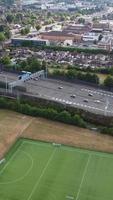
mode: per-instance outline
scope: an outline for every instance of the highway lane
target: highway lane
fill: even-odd
[[[48,79],[44,79],[46,80],[31,80],[21,83],[27,88],[27,92],[40,97],[52,100],[53,101],[60,102],[66,105],[68,104],[69,105],[74,107],[78,107],[92,112],[100,114],[111,115],[113,116],[113,93],[111,92],[105,91],[97,88],[97,89],[90,86],[78,84],[74,84],[66,82],[64,82],[56,80]],[[3,72],[5,73],[0,74],[0,81],[6,81],[6,76],[7,78],[7,82],[11,82],[19,79],[17,74],[7,73]]]
[[[32,93],[43,97],[44,98],[50,99],[54,101],[59,102],[66,104],[72,105],[73,106],[82,108],[86,110],[92,110],[93,112],[105,114],[113,115],[113,93],[106,91],[101,90],[93,88],[89,86],[85,86],[76,84],[71,84],[66,82],[46,80],[42,80],[36,81],[31,80],[26,83],[27,89],[28,91]],[[71,97],[71,95],[75,95],[75,98]],[[59,87],[62,87],[62,89],[59,89]]]
[[[6,82],[6,79],[8,83],[9,83],[18,79],[18,74],[15,74],[6,72],[2,72],[1,74],[0,72],[0,81]]]

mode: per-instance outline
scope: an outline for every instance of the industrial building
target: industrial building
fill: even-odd
[[[49,41],[48,40],[44,40],[36,37],[37,38],[32,38],[20,37],[22,38],[18,37],[20,38],[12,38],[11,43],[12,45],[17,46],[25,45],[26,44],[34,46],[38,46],[49,45]]]
[[[66,40],[72,40],[74,42],[78,42],[78,43],[82,41],[82,36],[79,34],[67,33],[63,31],[52,31],[50,32],[44,32],[40,34],[40,38],[46,40],[57,42],[64,42]]]

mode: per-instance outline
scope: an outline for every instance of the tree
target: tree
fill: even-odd
[[[6,39],[4,33],[2,32],[0,32],[0,44],[2,47],[3,49],[3,43],[5,40]]]
[[[68,78],[72,79],[76,78],[77,74],[76,70],[75,69],[72,69],[68,70],[67,74],[66,74]]]
[[[11,37],[11,33],[9,28],[10,27],[5,24],[1,24],[0,27],[0,32],[2,32],[5,36],[5,37],[9,39]]]
[[[5,40],[5,36],[3,32],[0,32],[0,42],[4,41]]]
[[[92,21],[94,22],[98,22],[98,17],[93,17]]]
[[[71,116],[69,112],[64,110],[65,111],[60,112],[57,118],[57,120],[62,121],[60,122],[71,123],[72,121]]]
[[[47,66],[47,64],[45,60],[43,60],[42,63],[42,69],[45,70],[46,70]]]
[[[110,74],[113,75],[113,67],[111,67],[109,71]]]
[[[83,18],[79,18],[78,21],[78,23],[83,24],[85,23],[85,19]]]
[[[104,35],[100,34],[98,41],[102,40],[103,36]]]
[[[113,77],[109,75],[110,76],[106,76],[108,77],[104,80],[104,85],[110,88],[112,88],[113,86]]]
[[[101,129],[101,133],[111,135],[113,136],[113,127],[105,127]]]
[[[11,61],[9,56],[4,56],[1,60],[2,63],[6,65],[8,65],[12,62]]]
[[[47,13],[47,18],[51,17],[52,15],[52,13],[50,12]]]
[[[15,21],[19,23],[20,22],[21,22],[23,18],[23,14],[19,12],[19,14],[18,12],[15,16]]]
[[[74,124],[79,126],[82,127],[86,127],[86,122],[77,114],[76,113],[73,117],[73,122]]]
[[[11,38],[11,34],[10,30],[7,29],[4,34],[7,39],[10,39]]]
[[[26,35],[30,32],[30,28],[28,27],[21,29],[21,35]]]
[[[41,28],[41,25],[38,24],[38,26],[37,24],[35,28],[37,29],[38,32]]]
[[[8,14],[6,17],[6,19],[8,23],[12,23],[14,20],[14,15],[12,14]]]

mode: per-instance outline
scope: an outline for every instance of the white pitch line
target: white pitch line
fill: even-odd
[[[29,158],[31,162],[31,166],[29,168],[25,173],[23,176],[21,176],[18,178],[12,181],[0,182],[0,185],[3,185],[15,183],[20,181],[24,179],[30,172],[33,167],[33,162],[34,164],[33,157],[32,159],[31,155],[26,152],[22,150],[19,151],[21,151]],[[22,142],[22,144],[23,144],[23,143]],[[18,148],[18,150],[19,150],[19,149]]]
[[[23,144],[23,142],[18,146],[20,147],[17,147],[16,151],[14,153],[7,162],[5,166],[4,164],[4,166],[0,172],[0,176],[3,172],[13,159]]]
[[[43,176],[45,172],[53,157],[56,151],[56,148],[52,153],[49,159],[42,172],[38,180],[34,186],[28,198],[26,199],[29,200],[30,200],[35,191],[39,184],[41,180],[41,179]]]
[[[82,186],[85,176],[86,175],[88,166],[90,161],[91,155],[91,153],[88,158],[88,160],[86,164],[82,178],[79,188],[76,198],[76,200],[78,200],[79,196]]]

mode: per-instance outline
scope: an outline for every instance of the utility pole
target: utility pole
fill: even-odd
[[[48,71],[47,66],[46,64],[45,76],[46,79],[47,77]]]
[[[6,94],[8,89],[8,84],[7,77],[6,75],[5,77],[6,89]]]

